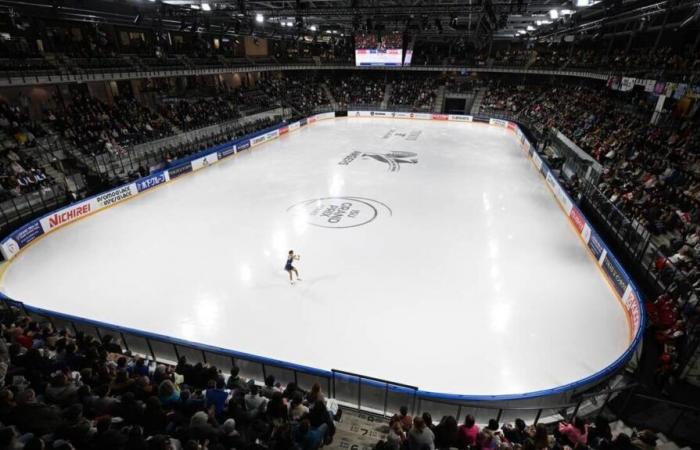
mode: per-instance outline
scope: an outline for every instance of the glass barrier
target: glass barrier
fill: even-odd
[[[383,417],[389,417],[396,413],[402,406],[406,406],[410,414],[418,415],[428,411],[437,423],[443,416],[453,416],[460,424],[467,415],[472,415],[478,423],[487,423],[491,418],[503,423],[512,423],[519,417],[529,424],[535,424],[539,421],[569,420],[578,413],[581,407],[592,400],[596,407],[593,412],[600,410],[620,394],[630,390],[633,386],[611,389],[607,387],[593,393],[581,395],[575,403],[567,403],[546,407],[504,407],[488,402],[452,402],[421,397],[416,387],[337,370],[326,372],[313,369],[286,367],[259,358],[221,349],[213,349],[203,345],[154,336],[146,332],[104,324],[27,306],[0,294],[0,314],[26,315],[41,323],[50,322],[55,329],[65,330],[72,334],[80,333],[111,344],[126,354],[163,364],[175,365],[180,357],[185,357],[190,364],[201,363],[216,367],[223,375],[227,375],[235,364],[242,378],[255,380],[256,384],[262,385],[265,377],[271,375],[282,385],[296,383],[302,390],[309,391],[316,384],[340,405]],[[693,416],[684,412],[689,421]]]

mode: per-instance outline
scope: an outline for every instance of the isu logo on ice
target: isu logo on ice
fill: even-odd
[[[386,153],[364,152],[354,151],[341,160],[338,164],[341,165],[348,165],[354,161],[359,157],[361,159],[372,159],[379,162],[387,164],[389,172],[396,172],[400,170],[401,164],[417,164],[418,162],[417,154],[412,152],[398,151],[394,151]]]
[[[391,209],[383,203],[375,200],[358,197],[327,197],[309,200],[293,205],[286,210],[295,218],[314,226],[329,228],[351,228],[367,224],[375,220],[381,213],[392,214]]]

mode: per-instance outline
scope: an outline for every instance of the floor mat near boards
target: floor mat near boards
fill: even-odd
[[[389,431],[388,420],[379,417],[344,409],[342,417],[340,421],[336,423],[336,433],[332,444],[323,448],[333,450],[371,450],[379,440],[385,439]]]

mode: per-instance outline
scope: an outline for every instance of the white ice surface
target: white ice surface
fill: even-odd
[[[335,368],[413,385],[427,391],[461,394],[504,394],[537,391],[576,381],[608,366],[628,347],[628,325],[623,311],[539,175],[507,131],[479,124],[352,118],[320,122],[202,170],[52,233],[17,256],[6,273],[3,292],[34,306],[324,369]],[[329,196],[365,197],[387,204],[394,214],[380,207],[375,221],[354,228],[330,229],[308,225],[304,218],[286,211],[292,204]],[[418,153],[418,164],[402,164],[398,172],[389,172],[386,163],[359,158],[346,166],[337,164],[352,151],[406,151]],[[303,281],[291,287],[283,267],[287,251],[293,248],[303,257],[297,264]],[[395,135],[421,132],[415,141]],[[382,138],[393,128],[393,137]]]

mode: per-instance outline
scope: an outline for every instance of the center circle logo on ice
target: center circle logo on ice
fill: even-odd
[[[324,197],[326,198],[312,199],[290,206],[287,211],[296,217],[301,218],[310,225],[328,228],[350,228],[368,224],[384,213],[391,215],[392,211],[387,205],[375,200],[358,197]]]

